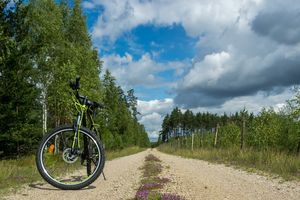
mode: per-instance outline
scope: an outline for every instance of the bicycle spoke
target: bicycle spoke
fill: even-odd
[[[85,134],[86,140],[86,144],[84,144],[84,139],[80,140],[80,143],[75,146],[75,148],[72,148],[74,132],[73,130],[68,130],[64,131],[61,131],[49,138],[44,146],[43,156],[43,165],[44,169],[52,180],[64,184],[71,185],[78,184],[86,180],[94,173],[96,168],[100,166],[100,160],[95,158],[100,157],[100,153],[99,148],[97,144],[91,137]],[[87,174],[87,162],[89,158],[89,168]],[[88,145],[86,148],[88,149],[86,153],[83,146]],[[84,133],[81,133],[82,136]]]

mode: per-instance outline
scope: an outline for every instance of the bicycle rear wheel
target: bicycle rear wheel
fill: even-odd
[[[75,129],[71,126],[64,126],[54,130],[45,136],[40,143],[36,156],[36,162],[37,168],[42,177],[50,184],[58,188],[68,190],[73,190],[80,189],[89,185],[96,180],[103,170],[105,161],[104,152],[101,142],[97,136],[86,128],[79,129],[79,134],[77,134],[78,140],[74,146]]]

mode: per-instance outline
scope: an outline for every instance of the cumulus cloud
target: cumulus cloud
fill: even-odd
[[[300,79],[298,78],[300,74],[300,45],[299,40],[300,32],[298,16],[300,13],[300,6],[294,6],[295,1],[289,1],[285,2],[277,1],[264,1],[254,8],[245,11],[241,11],[235,23],[228,24],[228,26],[220,36],[215,32],[207,33],[208,37],[200,38],[198,44],[199,48],[209,49],[203,55],[199,54],[199,59],[178,84],[176,90],[177,94],[174,102],[187,108],[191,108],[210,106],[220,106],[229,100],[238,97],[250,95],[254,95],[260,92],[267,94],[276,92],[281,93],[284,88],[294,85],[300,84]]]
[[[258,111],[262,107],[275,106],[280,107],[285,100],[289,98],[290,94],[287,90],[290,86],[300,84],[300,5],[298,0],[230,0],[226,1],[214,0],[191,0],[187,1],[177,0],[126,0],[122,1],[114,0],[90,0],[90,7],[102,7],[103,11],[92,29],[93,38],[101,42],[108,40],[113,42],[127,32],[141,25],[149,24],[162,27],[171,26],[175,24],[182,26],[188,35],[198,40],[193,65],[185,61],[179,62],[158,63],[149,53],[144,53],[140,59],[135,60],[129,55],[122,56],[116,55],[107,56],[103,58],[105,67],[109,68],[122,84],[135,86],[142,85],[149,87],[172,87],[175,96],[174,100],[155,100],[148,102],[139,101],[139,106],[144,110],[141,120],[149,126],[154,128],[148,128],[151,134],[157,134],[158,122],[162,120],[163,115],[168,106],[180,105],[185,108],[190,108],[221,113],[230,111],[234,112],[242,106],[246,106],[252,111]],[[177,78],[173,82],[167,81],[159,74],[169,69],[177,73]]]
[[[108,38],[113,41],[124,33],[142,24],[153,24],[159,26],[171,26],[179,23],[185,30],[188,35],[199,39],[197,45],[198,49],[197,60],[191,70],[184,76],[175,89],[176,96],[175,102],[186,107],[209,106],[219,106],[228,100],[239,96],[255,94],[260,91],[267,91],[272,90],[276,87],[284,87],[300,83],[297,77],[300,73],[299,62],[299,45],[298,40],[300,36],[299,16],[300,10],[296,0],[281,1],[261,0],[247,0],[243,1],[237,0],[226,1],[210,0],[192,0],[188,2],[177,0],[158,1],[160,0],[149,1],[129,0],[125,1],[109,0],[92,0],[93,5],[103,7],[104,11],[99,17],[92,33],[94,38]],[[132,67],[119,69],[114,72],[122,77],[127,71],[129,75],[127,82],[131,85],[135,83],[154,86],[162,85],[163,81],[156,76],[162,66],[152,60],[146,53],[139,61],[131,63]]]
[[[120,36],[121,34],[134,28],[142,24],[155,24],[161,26],[168,26],[174,24],[174,23],[181,24],[189,35],[196,37],[208,32],[220,34],[230,24],[234,23],[238,17],[242,8],[259,5],[260,0],[249,0],[245,1],[235,0],[230,1],[208,0],[189,0],[188,2],[180,0],[157,0],[151,1],[129,0],[124,1],[112,0],[92,0],[93,4],[104,7],[105,11],[102,15],[100,15],[92,33],[95,38],[108,37],[113,40]]]
[[[299,43],[300,39],[300,4],[292,0],[282,1],[275,0],[271,2],[269,1],[265,2],[264,7],[258,14],[255,18],[252,23],[252,29],[259,34],[263,36],[269,37],[276,41],[280,43],[291,44]]]
[[[148,133],[149,138],[158,138],[159,132],[161,130],[161,126],[164,116],[168,113],[174,108],[174,104],[172,99],[168,99],[158,100],[144,101],[138,100],[138,107],[137,105],[138,110],[141,114],[139,121],[140,123],[144,124]]]
[[[143,86],[151,88],[162,87],[170,87],[174,86],[174,82],[167,80],[159,74],[162,72],[171,70],[173,73],[173,77],[176,78],[180,70],[184,70],[186,67],[190,65],[188,61],[181,62],[175,61],[166,62],[164,63],[153,60],[150,54],[147,53],[141,56],[141,58],[137,60],[133,60],[132,56],[127,53],[123,56],[113,54],[105,56],[101,59],[105,62],[103,65],[104,69],[109,69],[112,73],[117,79],[121,85],[130,87],[135,86]]]
[[[250,95],[254,95],[258,92],[264,91],[267,95],[270,92],[281,92],[283,91],[277,88],[283,88],[300,83],[299,74],[300,76],[300,45],[296,45],[292,47],[282,46],[272,50],[265,56],[258,55],[254,57],[249,57],[241,56],[233,51],[209,54],[201,61],[197,63],[193,67],[178,84],[175,102],[186,107],[211,106],[216,106],[221,105],[228,100],[235,97]]]
[[[139,121],[147,127],[151,127],[147,130],[150,132],[152,132],[160,129],[162,120],[162,116],[160,114],[153,112],[155,113],[152,113],[148,115],[143,116]]]
[[[173,99],[169,98],[165,98],[167,99],[160,100],[156,100],[144,101],[138,100],[138,107],[137,107],[139,111],[142,115],[148,115],[154,113],[158,113],[162,115],[164,115],[170,112],[170,111],[174,106],[174,104]]]

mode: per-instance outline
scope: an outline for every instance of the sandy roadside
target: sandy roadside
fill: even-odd
[[[27,199],[34,200],[54,200],[52,199],[61,200],[67,199],[78,200],[87,200],[91,199],[96,200],[116,200],[133,198],[137,189],[139,186],[141,171],[137,169],[142,166],[146,155],[148,151],[146,151],[136,154],[115,159],[111,161],[106,162],[104,171],[107,179],[105,182],[102,175],[90,186],[81,190],[75,191],[65,191],[57,189],[46,183],[30,185],[31,186],[26,186],[15,194],[10,194],[12,195],[2,198],[9,200],[23,200]]]

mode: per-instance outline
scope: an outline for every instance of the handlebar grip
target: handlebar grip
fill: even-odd
[[[76,90],[80,89],[80,76],[77,76],[76,79],[75,83],[70,80],[69,83],[70,87],[74,90]]]
[[[77,76],[76,79],[76,89],[80,89],[80,82],[79,84],[80,80],[80,76]]]

